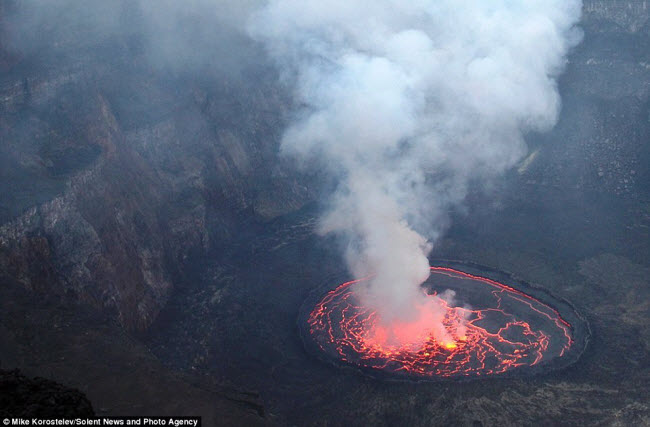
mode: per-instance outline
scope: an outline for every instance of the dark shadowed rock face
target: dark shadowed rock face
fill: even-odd
[[[520,174],[533,185],[556,186],[577,194],[592,191],[623,198],[646,199],[650,198],[650,177],[646,166],[650,160],[650,151],[647,143],[650,133],[650,6],[647,1],[585,0],[581,25],[584,31],[583,41],[570,55],[566,70],[559,81],[563,107],[559,121],[552,131],[537,138],[531,138],[533,149],[540,147],[532,162],[519,170]]]
[[[204,425],[260,425],[268,414],[258,394],[247,389],[241,390],[198,375],[184,374],[171,370],[153,356],[147,347],[124,331],[118,323],[96,310],[84,305],[72,304],[57,296],[34,298],[32,293],[13,283],[0,282],[0,364],[4,367],[18,366],[26,377],[44,377],[77,389],[90,400],[97,415],[202,415]],[[5,407],[3,402],[9,402],[14,409],[33,393],[26,394],[22,381],[8,382],[7,389],[2,389],[4,382],[0,374],[0,415]],[[55,403],[66,407],[65,400],[56,399]],[[14,378],[13,374],[7,374],[9,379]]]
[[[53,381],[38,377],[30,379],[21,374],[18,370],[8,371],[0,370],[0,417],[21,417],[25,418],[36,417],[91,417],[95,415],[91,404],[81,392],[68,388]]]
[[[145,331],[166,301],[175,281],[183,278],[185,261],[210,249],[225,251],[243,223],[268,220],[301,207],[312,193],[277,157],[277,142],[287,102],[272,73],[260,66],[247,66],[236,71],[208,67],[189,76],[153,66],[138,40],[143,36],[131,31],[92,38],[88,28],[71,26],[63,30],[47,25],[41,29],[50,39],[42,42],[41,49],[13,50],[9,24],[0,39],[0,67],[0,185],[0,274],[17,279],[26,289],[64,295],[113,313],[126,328]],[[19,7],[14,1],[0,7],[0,22],[10,23]],[[68,2],[63,7],[74,8],[74,2]],[[253,49],[245,40],[242,48]]]
[[[646,0],[583,0],[583,23],[587,26],[595,29],[600,28],[606,31],[613,26],[624,32],[635,33],[644,29],[647,31],[647,25],[650,14],[650,3]]]

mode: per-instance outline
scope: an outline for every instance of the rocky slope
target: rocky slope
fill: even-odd
[[[214,75],[187,76],[169,75],[169,69],[157,68],[140,48],[142,34],[128,32],[99,39],[87,27],[60,29],[46,26],[40,29],[51,37],[39,50],[12,50],[11,39],[3,47],[3,73],[0,82],[0,146],[2,194],[0,198],[0,274],[17,279],[24,287],[39,292],[64,294],[114,314],[126,328],[145,331],[165,303],[174,283],[182,280],[184,262],[191,256],[228,247],[241,223],[268,219],[300,207],[311,195],[305,186],[286,172],[285,164],[277,161],[277,137],[287,103],[269,71],[257,66],[234,72],[215,69]],[[0,18],[10,25],[20,7],[9,1],[0,10]],[[126,14],[127,23],[139,17]]]
[[[646,0],[583,0],[583,22],[591,27],[594,23],[602,23],[608,26],[615,25],[620,27],[622,31],[634,33],[642,29],[648,21],[650,13],[650,3]]]
[[[49,418],[62,417],[93,417],[95,414],[89,401],[82,393],[43,378],[27,378],[17,370],[7,371],[0,370],[0,417],[20,417],[24,418],[37,417]]]
[[[12,373],[0,375],[0,414],[17,416],[21,413],[42,414],[71,414],[75,409],[80,412],[93,410],[98,415],[201,415],[205,425],[261,425],[266,414],[258,394],[216,383],[199,375],[181,374],[166,367],[141,343],[124,331],[118,323],[92,309],[55,297],[34,299],[32,293],[12,283],[0,282],[0,363],[3,368],[19,366],[25,376],[47,378],[79,390],[73,392],[42,379],[36,381],[24,380]],[[81,393],[92,402],[92,409]]]
[[[559,122],[553,132],[532,139],[534,147],[539,141],[539,153],[529,167],[520,168],[520,173],[535,183],[573,188],[579,192],[590,190],[626,197],[649,199],[650,178],[646,165],[650,159],[650,152],[647,142],[650,135],[650,10],[646,1],[596,1],[586,0],[584,4],[582,27],[584,31],[583,41],[570,56],[567,69],[560,81],[563,109]]]

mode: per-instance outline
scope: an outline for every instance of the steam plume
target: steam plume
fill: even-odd
[[[581,0],[378,0],[370,2],[357,0],[271,0],[249,20],[249,33],[264,45],[281,66],[287,78],[296,80],[296,98],[303,107],[284,134],[283,151],[320,165],[340,177],[339,188],[333,196],[331,210],[322,218],[321,232],[338,232],[348,237],[347,260],[354,275],[360,277],[372,273],[376,275],[364,293],[364,303],[375,307],[385,319],[410,322],[425,298],[419,286],[429,275],[427,254],[447,221],[446,211],[464,200],[468,186],[474,180],[489,181],[514,165],[526,152],[523,134],[528,131],[544,131],[555,125],[560,103],[555,79],[564,67],[567,52],[582,36],[575,26],[581,11]]]

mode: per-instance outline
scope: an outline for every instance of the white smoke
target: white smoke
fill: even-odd
[[[304,106],[284,135],[281,149],[302,159],[316,159],[341,179],[330,210],[322,219],[322,231],[344,233],[352,241],[346,253],[350,268],[357,277],[376,274],[365,294],[364,302],[378,309],[384,317],[407,319],[424,296],[419,286],[429,275],[427,253],[447,222],[446,211],[463,201],[470,181],[489,181],[517,163],[526,152],[524,132],[549,130],[557,119],[560,103],[555,79],[564,67],[568,50],[580,41],[581,33],[575,26],[581,14],[581,0],[270,0],[248,21],[249,34],[266,46],[270,55],[278,61],[286,79],[295,79],[297,101]]]

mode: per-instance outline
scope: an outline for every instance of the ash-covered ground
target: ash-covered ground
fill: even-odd
[[[97,415],[203,415],[206,425],[650,425],[650,79],[650,21],[646,1],[586,0],[583,10],[584,41],[570,54],[567,69],[559,81],[563,107],[559,122],[550,133],[527,135],[531,155],[490,189],[475,188],[462,209],[452,212],[452,226],[434,248],[431,258],[464,260],[511,274],[571,302],[590,324],[591,338],[583,356],[571,367],[530,377],[494,378],[470,382],[418,383],[383,381],[322,362],[304,350],[297,324],[300,307],[313,289],[337,284],[346,270],[336,240],[314,234],[321,208],[318,195],[330,189],[317,171],[296,171],[286,159],[278,158],[278,142],[291,107],[287,91],[256,46],[223,30],[191,33],[188,42],[211,48],[212,56],[196,59],[187,48],[173,51],[192,66],[182,72],[165,62],[170,52],[151,54],[142,19],[126,0],[93,15],[91,7],[81,14],[74,1],[66,1],[53,19],[20,21],[31,35],[18,50],[6,33],[16,29],[18,1],[0,2],[0,307],[0,369],[19,369],[28,377],[41,376],[84,392]],[[115,12],[116,31],[93,25],[98,16]],[[231,45],[239,46],[238,59],[224,54]]]

